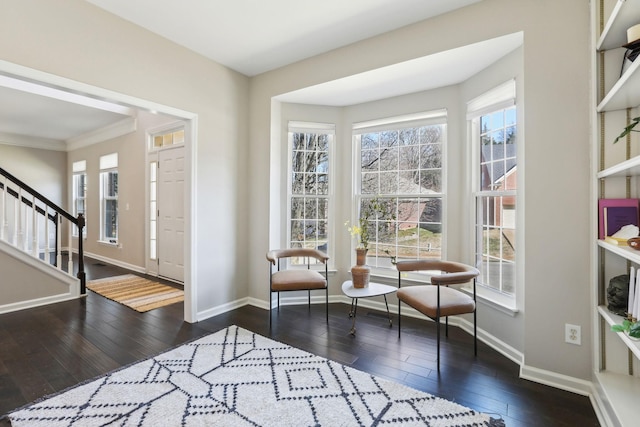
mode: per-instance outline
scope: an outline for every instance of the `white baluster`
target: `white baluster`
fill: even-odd
[[[22,223],[23,225],[23,250],[28,253],[29,247],[29,227],[28,214],[29,212],[28,207],[26,204],[22,203],[22,196],[21,199],[21,203],[23,211],[24,218]]]
[[[32,255],[37,258],[39,258],[39,244],[38,246],[39,237],[38,216],[37,214],[36,199],[34,195],[32,198],[32,226],[33,230],[32,239]]]
[[[18,197],[14,204],[14,209],[15,213],[14,218],[14,234],[13,245],[20,249],[21,235],[21,205],[20,201],[21,193],[21,188],[18,192]]]
[[[44,254],[44,261],[48,264],[50,264],[50,234],[48,212],[48,205],[45,205],[44,210],[44,223],[45,231]]]
[[[3,180],[2,185],[3,183],[2,191],[0,195],[0,201],[1,205],[0,214],[0,240],[6,240],[5,232],[6,232],[6,192],[7,188],[6,177],[2,176]]]
[[[72,245],[73,240],[72,239],[72,233],[74,225],[72,222],[68,221],[69,226],[67,227],[69,228],[68,233],[68,271],[67,269],[68,274],[72,275],[74,274],[73,269]]]
[[[56,264],[58,269],[61,270],[62,268],[62,263],[61,240],[61,234],[62,220],[62,216],[59,214],[57,214],[57,228],[56,245],[57,255]]]

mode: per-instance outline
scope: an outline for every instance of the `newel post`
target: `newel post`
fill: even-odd
[[[86,295],[86,277],[84,269],[83,239],[83,230],[85,226],[85,221],[84,217],[82,213],[80,213],[77,218],[78,236],[78,272],[77,277],[80,281],[81,286],[80,291],[81,295]]]

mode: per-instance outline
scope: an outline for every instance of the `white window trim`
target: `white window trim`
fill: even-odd
[[[118,216],[117,229],[117,237],[114,242],[106,238],[104,226],[105,202],[106,199],[104,193],[105,188],[104,175],[110,172],[118,172],[118,184],[120,177],[118,170],[118,153],[112,153],[100,157],[100,176],[99,180],[100,190],[100,228],[99,226],[100,233],[98,242],[110,246],[119,246],[119,236],[120,232],[119,227],[119,218]],[[119,197],[117,196],[114,198],[109,198],[109,200],[114,200],[118,201]]]
[[[157,152],[166,149],[173,147],[183,146],[185,145],[187,132],[184,122],[180,121],[181,122],[173,122],[146,130],[147,138],[147,152],[148,154]],[[176,132],[184,129],[185,133],[185,142],[171,145],[172,146],[160,147],[154,147],[154,137],[170,133]]]
[[[286,209],[284,217],[284,228],[286,231],[285,241],[288,248],[291,242],[290,214],[291,210],[292,182],[292,162],[291,155],[293,144],[292,133],[321,133],[329,135],[328,159],[329,169],[329,188],[327,198],[329,206],[328,209],[328,221],[327,240],[329,261],[328,270],[335,270],[335,248],[336,244],[335,237],[335,231],[337,222],[335,214],[335,152],[336,128],[335,124],[318,122],[293,121],[289,121],[287,129],[287,165],[286,169],[287,179]],[[324,271],[324,266],[321,264],[311,264],[310,268]],[[300,266],[293,266],[293,268],[307,268],[305,264]],[[290,260],[282,260],[287,262]]]
[[[516,105],[516,83],[514,78],[467,102],[468,143],[471,147],[472,159],[471,176],[471,197],[472,215],[469,222],[469,235],[474,237],[471,241],[471,253],[474,260],[476,256],[476,206],[478,194],[477,187],[477,181],[480,171],[479,122],[480,117],[492,112],[509,108]],[[484,285],[476,284],[476,296],[487,305],[514,317],[520,310],[518,304],[518,288],[517,283],[519,279],[518,271],[523,267],[523,257],[517,255],[515,263],[515,276],[516,284],[513,295],[507,294],[496,289]],[[519,181],[516,193],[518,212],[524,196],[524,188]],[[519,213],[516,217],[516,230],[523,230],[522,217]],[[522,150],[519,144],[517,152],[517,166],[522,170],[521,161]],[[517,244],[516,253],[520,255],[523,246],[520,237]],[[472,288],[465,286],[463,290],[472,293]],[[516,119],[516,127],[521,130],[521,123]],[[520,145],[523,140],[519,135],[518,140]]]
[[[352,187],[351,224],[357,224],[359,215],[359,208],[362,199],[361,188],[361,144],[359,136],[366,133],[387,130],[391,128],[398,130],[415,127],[433,125],[444,125],[446,130],[448,129],[448,109],[437,109],[424,112],[384,118],[375,120],[353,123],[352,128]],[[445,131],[442,144],[442,192],[430,194],[430,197],[441,199],[442,209],[442,228],[441,259],[446,259],[447,253],[447,187],[448,149],[448,131]],[[385,280],[393,278],[397,284],[397,273],[394,269],[371,267],[371,276]],[[423,272],[409,272],[404,279],[408,282],[421,283],[430,283],[430,274]],[[354,240],[351,238],[351,263],[355,265],[356,259]]]
[[[86,160],[80,160],[72,163],[72,192],[73,214],[76,218],[78,216],[77,207],[78,196],[77,193],[76,177],[81,175],[85,175],[85,186],[88,178],[86,170]],[[83,197],[85,208],[84,216],[86,221],[86,218],[87,196],[86,191]],[[72,229],[72,236],[78,238],[78,228],[74,226]],[[86,239],[87,231],[86,222],[85,222],[85,226],[83,229],[83,238]]]

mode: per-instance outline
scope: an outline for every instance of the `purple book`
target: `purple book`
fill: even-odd
[[[623,226],[631,224],[638,226],[638,209],[635,207],[604,207],[604,214],[606,219],[605,226],[605,236],[611,236],[620,230]]]
[[[622,226],[630,224],[639,225],[638,213],[640,204],[638,199],[599,199],[598,202],[599,219],[598,238],[603,239],[616,233]]]

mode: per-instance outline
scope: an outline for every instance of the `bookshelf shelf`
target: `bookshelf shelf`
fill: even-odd
[[[637,71],[640,66],[640,61],[634,61],[619,80],[618,80],[597,107],[597,112],[603,112],[619,110],[636,106],[640,103],[640,72]]]
[[[608,243],[603,240],[598,240],[598,246],[599,246],[612,253],[622,257],[625,259],[635,263],[640,264],[640,251],[633,249],[628,246],[623,246],[615,245]]]
[[[608,310],[606,306],[599,306],[598,309],[599,314],[603,317],[610,327],[611,326],[616,324],[620,324],[625,320],[622,316],[612,313]],[[640,358],[640,341],[637,341],[630,338],[625,334],[621,332],[616,333],[619,337],[632,352],[637,358]]]
[[[602,171],[597,174],[597,179],[602,179],[610,177],[619,177],[636,176],[640,176],[640,156],[637,156],[623,162],[617,164]]]
[[[599,51],[607,50],[620,47],[627,42],[626,35],[626,30],[633,25],[637,24],[640,13],[640,0],[627,0],[617,2],[606,24],[598,41],[596,48]]]
[[[638,376],[619,373],[620,367],[618,362],[614,362],[626,346],[629,350],[629,359],[624,362],[637,367],[640,360],[640,343],[623,333],[606,332],[607,328],[623,322],[624,318],[609,311],[605,304],[607,300],[607,285],[604,278],[622,274],[624,260],[640,267],[640,252],[627,246],[616,245],[597,239],[594,248],[594,257],[597,261],[592,282],[594,318],[597,322],[593,329],[594,346],[594,386],[597,400],[607,420],[613,425],[627,426],[636,425],[640,414],[637,404],[637,398],[640,394],[640,380]],[[622,131],[606,119],[607,113],[629,109],[636,110],[631,117],[635,117],[640,103],[640,58],[633,61],[622,76],[605,76],[605,70],[620,70],[617,63],[618,52],[603,53],[608,50],[621,49],[627,42],[627,29],[640,23],[640,0],[617,0],[608,16],[600,17],[599,13],[605,13],[611,2],[604,0],[592,3],[593,29],[599,32],[600,26],[598,18],[604,18],[605,24],[598,39],[594,41],[593,51],[595,68],[594,87],[606,91],[605,82],[615,82],[599,102],[594,100],[592,107],[595,111],[596,128],[593,149],[594,160],[604,161],[603,156],[616,155],[616,151],[604,140],[605,134],[612,135]],[[594,174],[592,180],[594,191],[598,196],[593,208],[599,210],[601,200],[616,194],[627,194],[627,198],[640,195],[640,181],[620,178],[640,177],[640,155],[619,162]]]

